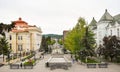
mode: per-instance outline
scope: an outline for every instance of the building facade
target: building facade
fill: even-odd
[[[37,27],[34,25],[33,26],[29,25],[28,24],[28,23],[24,21],[20,18],[16,21],[13,21],[15,25],[15,26],[8,34],[7,36],[6,34],[6,37],[10,45],[11,50],[12,48],[12,53],[24,53],[32,51],[37,51],[40,47],[41,43],[42,33],[41,29]]]
[[[98,47],[100,44],[103,44],[103,38],[106,36],[114,36],[114,35],[118,37],[119,39],[120,35],[120,14],[114,16],[110,15],[110,14],[107,10],[106,8],[105,12],[98,22],[94,23],[95,24],[92,24],[96,26],[94,30],[93,28],[93,30],[96,35],[96,42]]]

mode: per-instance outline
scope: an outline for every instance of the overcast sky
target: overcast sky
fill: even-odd
[[[7,23],[11,23],[11,21],[19,20],[18,19],[20,16],[24,21],[28,22],[29,25],[35,25],[42,28],[43,34],[53,33],[54,34],[62,34],[63,32],[63,30],[68,30],[73,28],[76,24],[79,17],[84,17],[88,23],[92,20],[93,16],[98,21],[104,13],[105,11],[105,9],[107,9],[109,13],[113,16],[119,14],[120,14],[120,0],[0,0],[0,22]]]

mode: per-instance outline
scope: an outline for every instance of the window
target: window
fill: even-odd
[[[18,40],[22,40],[22,36],[18,36]]]
[[[12,40],[12,36],[10,34],[9,39]]]
[[[10,49],[12,49],[12,44],[10,44]]]
[[[112,37],[112,30],[110,30],[111,34]]]
[[[117,35],[119,38],[119,27],[117,30]]]
[[[22,37],[21,35],[21,39],[22,41]]]
[[[22,45],[18,45],[18,51],[22,51]]]
[[[20,36],[18,36],[18,40],[20,40]]]

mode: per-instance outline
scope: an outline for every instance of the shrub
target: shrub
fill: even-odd
[[[93,59],[89,58],[87,59],[87,63],[99,63],[99,62]]]
[[[33,65],[35,62],[35,60],[29,60],[29,61],[24,63],[24,65]]]

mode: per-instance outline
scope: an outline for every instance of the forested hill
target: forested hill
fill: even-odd
[[[43,36],[47,37],[50,36],[52,38],[58,38],[59,39],[63,37],[63,35],[53,34],[44,34]]]

